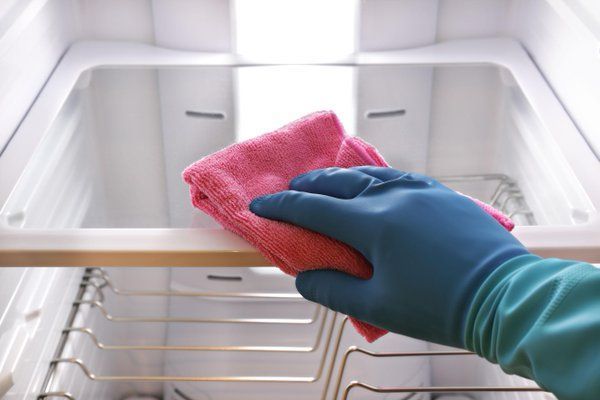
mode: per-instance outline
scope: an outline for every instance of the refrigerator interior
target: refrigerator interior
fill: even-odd
[[[179,173],[187,164],[223,146],[272,129],[315,109],[334,109],[349,131],[376,145],[394,167],[419,171],[443,178],[448,185],[502,208],[521,226],[585,225],[597,211],[561,153],[507,69],[492,65],[410,66],[161,67],[97,68],[83,74],[39,144],[31,142],[33,153],[22,160],[25,170],[4,165],[22,121],[67,49],[78,40],[125,40],[183,50],[242,52],[234,16],[240,14],[244,1],[198,0],[11,0],[0,5],[0,55],[2,63],[0,103],[0,224],[11,229],[161,228],[216,227],[209,218],[192,209]],[[8,399],[35,399],[41,390],[71,393],[73,398],[125,398],[138,393],[166,399],[287,398],[342,398],[343,389],[353,380],[380,387],[413,387],[455,385],[528,386],[532,383],[509,375],[472,355],[379,358],[352,351],[336,391],[344,353],[352,345],[379,353],[449,350],[392,334],[369,346],[349,328],[342,329],[343,319],[298,298],[291,279],[270,268],[82,268],[2,268],[0,277],[0,367],[0,391]],[[599,40],[594,27],[580,21],[574,2],[559,0],[343,0],[354,8],[343,15],[361,22],[352,28],[335,26],[355,42],[348,48],[355,51],[403,49],[461,38],[509,36],[521,42],[597,157],[600,152],[597,111],[600,106]],[[159,382],[102,381],[102,377],[127,375],[164,377],[287,377],[307,382]],[[541,393],[475,393],[465,398],[496,399],[544,399],[552,396]],[[347,398],[408,398],[406,393],[375,393],[355,386]],[[72,362],[51,363],[60,348],[60,358],[78,357],[96,380]],[[321,25],[343,18],[332,9],[320,7]],[[411,399],[428,399],[428,394],[416,394]],[[306,0],[307,8],[320,5]]]
[[[124,228],[199,228],[216,226],[212,220],[189,205],[188,191],[179,174],[190,163],[225,146],[275,128],[316,108],[337,110],[349,134],[357,135],[376,145],[393,167],[434,175],[455,189],[494,204],[521,225],[572,225],[584,223],[594,208],[577,179],[561,179],[572,172],[509,71],[496,65],[459,65],[418,65],[186,67],[106,67],[89,70],[80,77],[56,118],[32,154],[18,182],[0,214],[4,225],[13,229]],[[74,282],[63,287],[75,302],[53,306],[62,321],[75,309],[58,363],[52,363],[48,391],[68,391],[75,398],[122,398],[139,393],[172,399],[269,398],[342,398],[344,388],[353,380],[379,387],[413,387],[454,385],[529,386],[523,379],[505,374],[471,354],[381,358],[352,353],[343,369],[344,352],[352,346],[378,353],[444,351],[448,349],[392,334],[370,346],[343,323],[343,318],[299,298],[291,279],[271,267],[233,268],[55,268]],[[468,398],[541,399],[550,396],[542,393],[480,393]],[[61,325],[47,328],[48,338],[43,359],[50,361]],[[354,387],[347,398],[379,398],[383,395]],[[430,395],[423,393],[410,398],[427,399]],[[411,394],[392,394],[390,398],[404,398]],[[41,371],[35,384],[46,375]]]

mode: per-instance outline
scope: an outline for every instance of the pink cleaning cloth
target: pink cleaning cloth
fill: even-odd
[[[288,189],[290,180],[300,174],[314,169],[337,166],[346,167],[365,165],[389,166],[373,146],[358,138],[346,135],[340,122],[333,112],[323,111],[305,116],[275,131],[231,146],[205,157],[188,167],[183,173],[183,178],[190,186],[191,198],[193,205],[213,217],[225,228],[244,238],[259,250],[269,260],[286,273],[295,276],[298,272],[315,269],[337,269],[362,278],[369,278],[373,272],[371,266],[363,256],[351,247],[329,237],[289,224],[258,217],[249,210],[249,204],[255,197]],[[350,319],[358,332],[370,343],[388,332],[365,322]],[[487,204],[473,200],[508,230],[514,228],[510,219]]]

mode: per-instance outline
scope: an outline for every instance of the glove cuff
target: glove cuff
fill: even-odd
[[[517,256],[503,263],[492,272],[485,280],[477,290],[467,310],[463,331],[463,344],[466,349],[479,353],[477,350],[479,347],[477,337],[475,331],[478,324],[478,319],[485,318],[493,318],[495,312],[494,305],[487,302],[487,299],[496,292],[508,289],[502,282],[509,282],[513,276],[522,270],[541,260],[541,257],[533,254],[526,254]]]

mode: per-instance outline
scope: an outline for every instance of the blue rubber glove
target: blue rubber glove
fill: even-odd
[[[250,206],[251,211],[262,217],[292,223],[342,241],[361,252],[374,267],[372,279],[364,280],[337,271],[327,270],[303,272],[296,279],[297,289],[305,298],[390,331],[438,343],[464,348],[464,327],[467,312],[477,290],[488,276],[504,262],[528,252],[511,234],[469,199],[455,192],[429,177],[382,167],[356,167],[351,169],[333,168],[312,171],[292,179],[289,190],[255,199]]]

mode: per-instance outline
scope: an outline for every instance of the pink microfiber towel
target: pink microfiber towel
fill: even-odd
[[[365,258],[354,249],[338,241],[317,233],[289,224],[257,217],[249,209],[249,204],[255,197],[286,190],[291,179],[300,174],[315,169],[335,166],[348,167],[364,165],[387,166],[385,161],[375,148],[358,138],[346,135],[340,122],[333,112],[324,111],[310,114],[275,131],[241,143],[234,144],[220,151],[205,157],[188,167],[183,173],[183,178],[190,186],[192,204],[213,217],[225,228],[241,236],[262,252],[265,257],[286,273],[295,276],[299,272],[313,269],[334,268],[362,278],[370,278],[373,269]],[[385,334],[385,330],[351,318],[352,323],[361,335],[371,342]],[[513,228],[511,220],[487,204],[473,200],[509,230]]]

